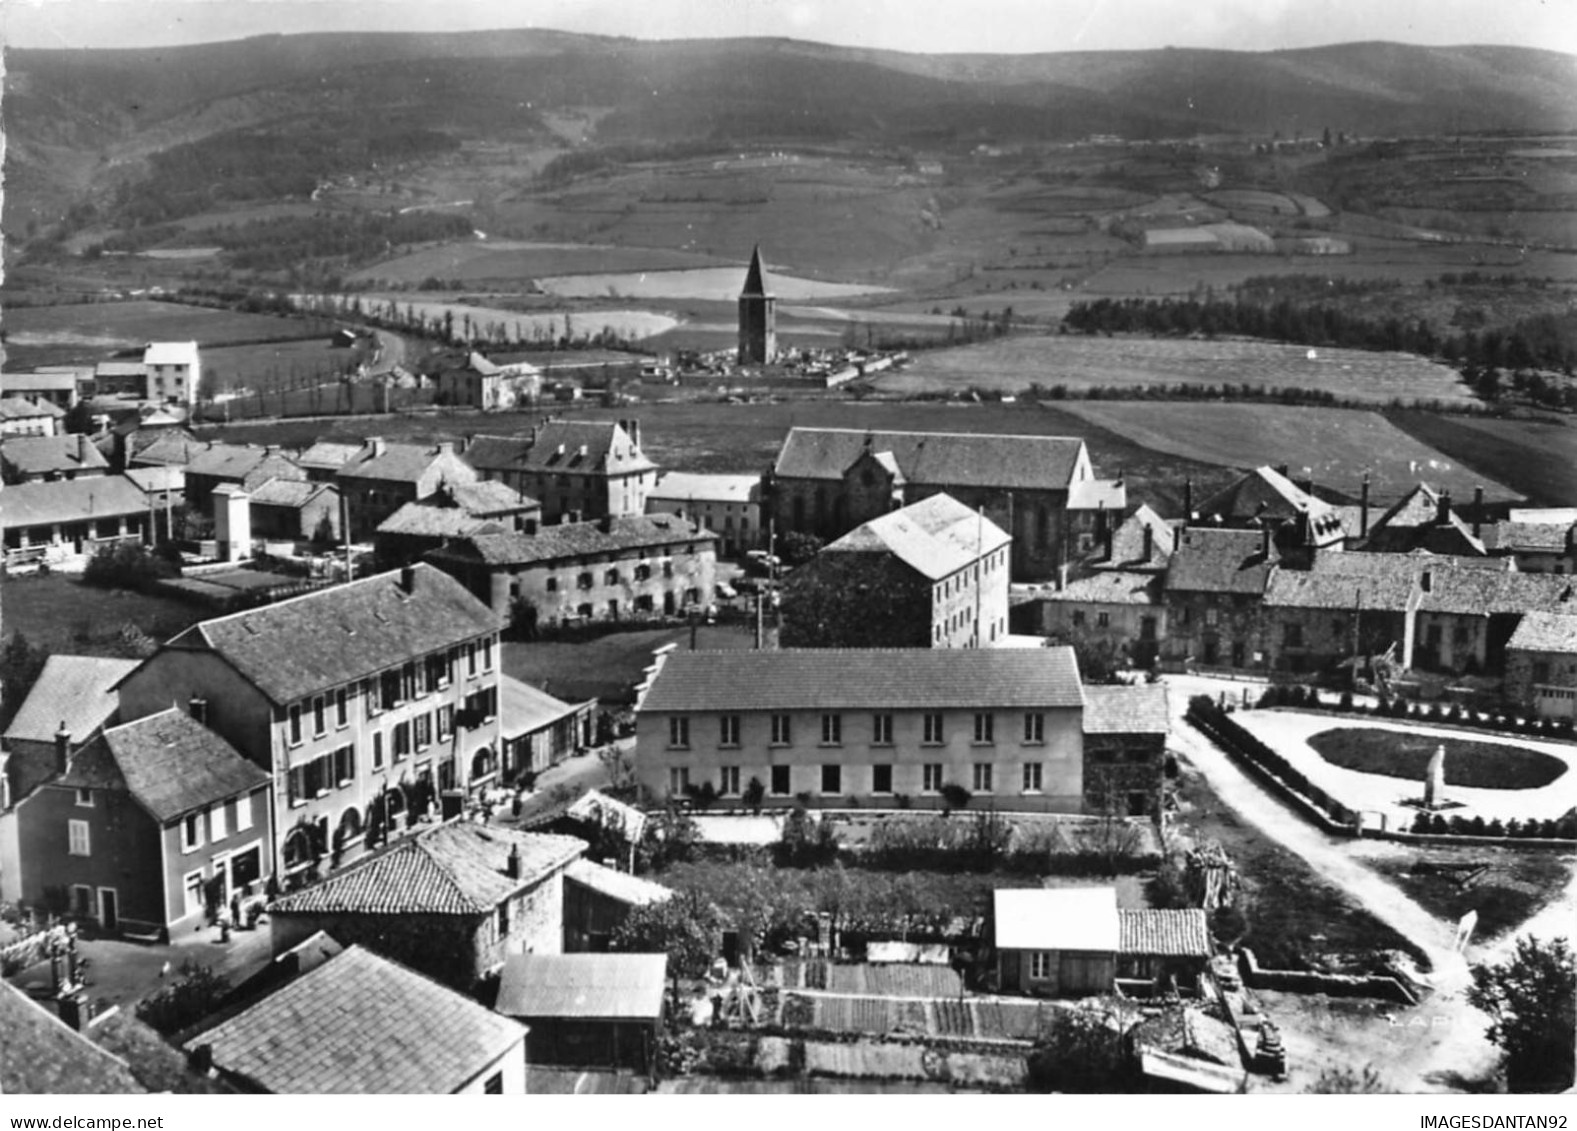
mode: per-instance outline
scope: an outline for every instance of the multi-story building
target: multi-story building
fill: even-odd
[[[306,474],[289,456],[272,446],[239,445],[211,443],[191,454],[185,468],[185,492],[188,505],[201,513],[213,516],[213,492],[220,486],[233,486],[249,493],[272,479],[306,481]],[[143,467],[152,462],[144,452],[135,462]],[[182,445],[177,435],[168,446],[173,450],[180,450]]]
[[[173,402],[188,406],[197,404],[201,379],[201,363],[198,343],[194,341],[182,342],[157,342],[148,344],[143,354],[143,365],[146,372],[146,398],[153,401]]]
[[[1312,481],[1293,483],[1284,464],[1279,468],[1260,466],[1199,504],[1197,511],[1186,516],[1192,524],[1196,517],[1200,524],[1242,530],[1268,530],[1280,558],[1311,554],[1316,550],[1334,551],[1344,548],[1348,535],[1342,511],[1316,496]]]
[[[1061,588],[1042,592],[1022,606],[1027,612],[1017,614],[1024,629],[1062,642],[1109,646],[1114,655],[1121,655],[1131,667],[1148,668],[1156,661],[1167,634],[1167,608],[1163,600],[1164,577],[1157,574],[1127,570],[1104,570],[1070,582]]]
[[[1181,532],[1167,570],[1163,598],[1167,611],[1167,628],[1161,652],[1164,661],[1241,669],[1261,667],[1264,661],[1260,631],[1260,606],[1268,580],[1279,559],[1271,525],[1256,530],[1191,526]]]
[[[456,454],[454,444],[446,442],[430,445],[387,442],[379,437],[369,438],[359,454],[343,463],[334,476],[348,512],[350,537],[359,542],[372,541],[380,525],[404,505],[434,496],[443,488],[475,483],[479,474]]]
[[[756,475],[712,474],[663,472],[647,497],[646,510],[649,514],[664,513],[680,515],[710,530],[719,538],[718,552],[725,557],[736,557],[750,550],[767,547],[767,532],[762,526],[760,502],[761,479]]]
[[[781,643],[786,647],[901,647],[970,648],[999,646],[1008,635],[1008,565],[1010,537],[993,522],[943,493],[866,522],[824,548],[816,557],[791,573],[785,584]]]
[[[275,809],[275,871],[288,885],[338,866],[442,802],[449,808],[497,776],[500,747],[498,619],[451,578],[433,567],[419,564],[199,624],[174,637],[119,685],[122,717],[136,718],[176,703],[194,705],[210,726],[272,777]]]
[[[656,480],[658,469],[642,452],[639,421],[548,421],[523,437],[476,435],[464,451],[465,459],[483,479],[498,480],[541,502],[544,523],[587,521],[604,517],[636,517],[646,511],[646,500]]]
[[[637,709],[637,770],[643,785],[658,797],[678,798],[707,782],[724,798],[740,798],[755,780],[761,783],[768,804],[784,805],[803,795],[824,804],[847,804],[941,806],[946,786],[962,786],[986,805],[1023,810],[1078,812],[1085,807],[1083,692],[1071,647],[941,650],[935,649],[805,650],[668,653],[640,696]]]
[[[425,554],[449,542],[476,534],[513,532],[535,534],[541,523],[541,504],[498,481],[480,481],[475,483],[447,485],[434,495],[403,506],[378,526],[376,544],[379,561],[390,567],[418,560]]]
[[[1057,577],[1081,551],[1103,543],[1108,524],[1120,522],[1127,506],[1123,481],[1096,480],[1083,440],[1067,437],[792,428],[764,485],[766,509],[780,538],[789,531],[804,531],[829,542],[871,519],[944,491],[971,509],[979,510],[1012,537],[1011,578],[1017,582]]]
[[[540,527],[536,533],[475,534],[431,552],[427,560],[454,575],[501,618],[529,625],[549,626],[575,622],[637,620],[679,615],[709,606],[715,589],[715,535],[673,515],[641,515]]]
[[[19,396],[7,396],[0,399],[0,436],[54,436],[63,429],[64,411],[49,401],[32,401]]]
[[[1513,508],[1506,520],[1483,530],[1490,552],[1513,559],[1519,571],[1533,573],[1577,574],[1577,508]]]

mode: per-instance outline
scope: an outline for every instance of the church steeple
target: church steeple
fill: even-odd
[[[739,316],[738,361],[741,365],[771,365],[777,360],[777,350],[775,324],[775,297],[768,292],[765,285],[765,272],[758,244],[753,250],[744,285],[738,299]]]
[[[741,296],[764,297],[768,295],[764,283],[764,269],[758,244],[753,250],[744,286],[741,292]]]

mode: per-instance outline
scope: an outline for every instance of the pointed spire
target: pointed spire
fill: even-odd
[[[745,296],[763,296],[767,294],[764,284],[764,269],[758,244],[754,248],[747,273],[747,277],[741,295]]]

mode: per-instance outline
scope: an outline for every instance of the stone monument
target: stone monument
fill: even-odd
[[[1430,760],[1426,773],[1424,787],[1424,809],[1433,811],[1445,807],[1444,786],[1444,767],[1445,747],[1442,742]]]

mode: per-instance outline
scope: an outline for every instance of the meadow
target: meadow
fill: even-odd
[[[171,302],[134,300],[128,301],[16,307],[5,311],[7,361],[19,369],[42,364],[97,361],[118,351],[140,347],[150,341],[196,340],[205,349],[237,342],[276,342],[327,337],[325,325],[311,320],[212,309]]]
[[[693,298],[723,301],[737,298],[745,280],[745,264],[732,267],[722,267],[548,276],[537,280],[544,291],[563,297],[589,298],[614,297],[625,299],[670,299]],[[886,292],[886,288],[855,284],[843,284],[796,278],[768,270],[766,281],[767,291],[783,300],[820,300],[844,298]]]
[[[471,285],[486,280],[534,280],[542,277],[607,272],[663,271],[723,265],[719,259],[693,253],[657,248],[628,248],[602,244],[582,244],[486,239],[438,244],[368,266],[350,275],[354,281],[377,280],[386,285],[419,284],[431,278]]]
[[[572,339],[595,338],[605,333],[621,339],[636,341],[659,334],[676,326],[679,322],[674,316],[641,310],[571,310],[551,312],[527,312],[498,306],[474,305],[417,294],[361,294],[356,296],[365,308],[380,309],[386,304],[392,304],[400,315],[410,314],[436,324],[451,315],[456,336],[463,334],[466,320],[470,322],[473,335],[491,337],[494,330],[501,330],[506,339],[522,343],[567,337]],[[352,296],[333,296],[347,300]]]
[[[1532,504],[1542,506],[1567,506],[1577,499],[1577,428],[1570,418],[1544,417],[1534,420],[1518,418],[1445,416],[1421,411],[1387,412],[1390,421],[1421,443],[1428,444],[1464,466],[1471,467],[1525,495]]]

